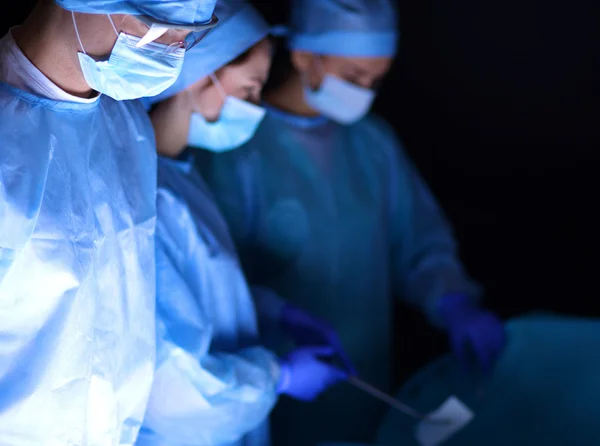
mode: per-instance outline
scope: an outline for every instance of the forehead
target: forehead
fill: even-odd
[[[272,57],[271,44],[268,40],[264,40],[253,47],[245,58],[241,62],[225,66],[224,68],[228,69],[255,73],[268,71],[270,67]]]

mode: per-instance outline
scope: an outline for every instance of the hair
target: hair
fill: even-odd
[[[278,89],[281,85],[285,84],[296,71],[291,60],[291,53],[287,47],[287,38],[279,38],[275,40],[275,54],[274,54],[272,66],[269,78],[263,90],[263,95]]]
[[[257,45],[265,40],[273,41],[272,40],[271,36],[267,36],[263,39],[262,39],[249,48],[243,53],[239,55],[231,61],[224,66],[235,65],[233,66],[238,65],[245,63],[248,58],[254,49]]]
[[[243,53],[239,55],[225,66],[232,65],[234,66],[243,64],[249,57],[251,53],[255,46],[252,46]]]
[[[36,0],[23,0],[14,3],[10,8],[5,8],[0,18],[0,36],[4,36],[12,27],[23,24],[25,20],[32,12],[37,5],[46,6],[53,3],[53,0],[40,0],[39,2]]]

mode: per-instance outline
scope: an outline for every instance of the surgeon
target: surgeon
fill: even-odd
[[[332,323],[362,379],[386,391],[390,391],[390,377],[393,295],[419,308],[448,333],[455,351],[467,366],[471,359],[488,372],[504,344],[504,330],[497,316],[479,307],[480,290],[466,274],[459,260],[452,232],[438,205],[407,156],[392,130],[380,119],[368,113],[378,88],[396,53],[398,34],[395,10],[389,0],[293,0],[288,43],[290,51],[285,72],[265,95],[268,110],[252,141],[233,151],[211,155],[209,161],[198,159],[198,167],[210,185],[230,227],[250,281],[272,289],[287,302]],[[366,442],[375,429],[381,414],[374,399],[344,384],[329,391],[316,404],[308,406],[292,401],[282,401],[272,417],[276,444],[307,445],[326,440]]]
[[[151,388],[155,363],[155,274],[154,249],[156,181],[155,145],[151,123],[138,101],[118,102],[159,93],[172,84],[179,74],[185,53],[217,22],[213,14],[215,0],[40,0],[24,23],[10,30],[0,42],[0,445],[134,445],[143,418]]]
[[[166,91],[146,102],[155,104],[151,111],[158,147],[158,177],[156,257],[157,261],[157,368],[145,421],[137,446],[164,445],[198,446],[217,445],[269,445],[267,419],[280,394],[308,402],[347,376],[347,372],[328,363],[336,350],[323,342],[303,346],[280,358],[260,344],[258,332],[259,319],[226,224],[201,176],[193,168],[194,159],[199,152],[228,150],[245,143],[252,135],[266,112],[258,105],[271,63],[271,44],[268,38],[269,26],[251,5],[239,0],[220,0],[215,11],[221,22],[204,40],[187,55],[179,80]],[[267,289],[253,289],[262,310],[260,319],[285,334],[309,333],[319,322],[298,308],[288,306],[279,312],[270,303],[277,300]]]

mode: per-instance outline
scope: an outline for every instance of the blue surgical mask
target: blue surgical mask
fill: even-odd
[[[184,59],[185,51],[182,47],[174,49],[166,45],[155,43],[149,43],[139,48],[135,46],[141,39],[137,37],[117,32],[113,24],[114,29],[118,36],[108,60],[96,61],[84,52],[78,54],[81,67],[84,77],[90,88],[119,101],[155,96],[167,89],[175,82],[181,71]],[[83,46],[75,24],[75,28],[82,50]]]
[[[208,122],[199,112],[192,112],[188,137],[188,145],[195,148],[206,149],[215,152],[225,152],[239,147],[251,139],[266,113],[264,108],[232,96],[226,96],[224,90],[214,75],[210,75],[225,100],[217,122]]]
[[[351,83],[330,74],[325,74],[319,90],[312,90],[309,86],[305,85],[304,90],[304,94],[306,102],[310,107],[333,120],[341,124],[351,124],[358,121],[367,114],[370,109],[375,98],[375,91]]]

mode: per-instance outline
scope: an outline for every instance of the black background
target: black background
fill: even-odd
[[[534,309],[598,317],[598,258],[600,218],[596,206],[600,183],[600,83],[600,3],[590,0],[570,1],[510,0],[487,2],[472,0],[405,0],[399,3],[401,34],[400,54],[376,102],[375,109],[392,123],[454,225],[467,270],[486,287],[486,303],[506,318]],[[439,337],[416,315],[406,310],[399,312],[398,335],[399,380],[445,346]],[[24,19],[32,0],[10,4],[0,19],[1,31]],[[286,1],[255,1],[256,6],[275,24],[286,20]]]
[[[401,28],[400,53],[375,104],[375,111],[392,123],[453,224],[467,270],[486,287],[486,304],[505,318],[536,310],[587,316],[600,316],[598,260],[600,220],[597,205],[600,188],[600,4],[593,1],[556,2],[533,0],[504,0],[496,3],[473,0],[405,0],[398,3]],[[417,315],[405,309],[399,312],[397,339],[398,381],[405,379],[416,368],[446,347],[441,338]],[[254,1],[271,21],[285,20],[285,2]]]

